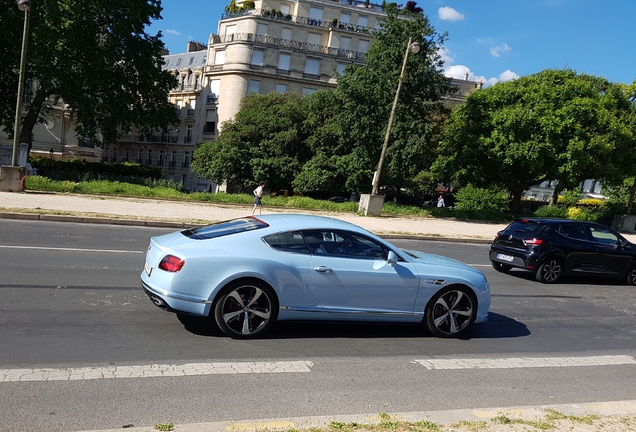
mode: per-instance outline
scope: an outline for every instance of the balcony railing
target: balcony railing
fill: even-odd
[[[358,59],[362,61],[365,53],[342,49],[303,42],[279,38],[275,38],[267,35],[258,35],[251,33],[235,33],[235,34],[219,37],[220,43],[235,41],[257,42],[262,44],[299,50],[302,51],[330,55],[340,57],[345,57],[349,59]]]
[[[214,94],[209,94],[207,98],[207,104],[214,104],[218,103],[218,97]]]

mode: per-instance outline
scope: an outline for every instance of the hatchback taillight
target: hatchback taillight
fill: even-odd
[[[540,245],[544,242],[543,241],[542,239],[532,238],[530,239],[525,239],[524,242],[527,245]]]
[[[159,264],[159,268],[169,272],[177,272],[181,270],[185,263],[185,261],[175,256],[171,255],[168,255],[163,258]]]

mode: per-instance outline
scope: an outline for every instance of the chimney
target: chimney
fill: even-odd
[[[465,74],[464,80],[467,81],[468,81],[469,74],[467,71]]]

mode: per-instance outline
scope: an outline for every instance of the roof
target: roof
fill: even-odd
[[[175,69],[179,70],[188,68],[193,69],[197,67],[205,67],[207,59],[207,50],[201,50],[203,51],[198,51],[175,54],[171,54],[163,56],[165,64],[162,66],[162,70],[168,70]]]

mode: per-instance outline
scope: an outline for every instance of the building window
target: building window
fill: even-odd
[[[139,164],[143,164],[143,158],[142,151],[140,148],[138,151],[137,163]]]
[[[346,24],[350,24],[351,20],[351,15],[348,13],[341,13],[340,18],[340,23],[346,25]]]
[[[160,151],[159,154],[159,156],[157,162],[157,166],[161,166],[163,165],[164,155],[164,151]]]
[[[282,28],[281,39],[288,41],[290,41],[292,38],[292,29],[290,28]]]
[[[342,63],[337,63],[336,68],[337,73],[341,75],[344,74],[344,71],[347,65]]]
[[[211,80],[210,83],[210,90],[209,101],[215,101],[218,99],[220,90],[220,80],[216,79],[218,80]]]
[[[261,67],[263,64],[263,57],[264,51],[256,49],[255,48],[252,52],[250,63],[251,66]]]
[[[370,42],[367,40],[360,40],[359,43],[359,51],[363,53],[365,53],[369,50]]]
[[[302,95],[309,95],[317,91],[315,90],[317,89],[307,88],[303,88],[302,91]]]
[[[233,41],[234,39],[234,35],[236,32],[236,25],[227,25],[225,29],[225,36],[226,42]]]
[[[216,52],[215,50],[214,65],[216,66],[223,65],[225,61],[225,50],[217,50]]]
[[[368,17],[364,16],[359,16],[358,19],[358,28],[367,28],[368,26]]]
[[[257,23],[257,27],[256,34],[259,35],[266,35],[267,33],[267,24],[259,23]]]
[[[322,8],[310,7],[308,23],[309,25],[320,26],[323,15],[323,10]]]
[[[290,67],[290,63],[291,55],[288,53],[280,53],[278,67],[279,70],[284,71],[288,71]]]
[[[350,50],[351,48],[351,38],[349,37],[342,37],[340,40],[340,49],[345,50]]]
[[[148,150],[146,163],[149,165],[153,164],[152,163],[152,150]]]
[[[276,88],[275,91],[280,94],[284,94],[287,90],[287,86],[284,84],[276,84]]]
[[[260,87],[260,81],[256,80],[250,80],[249,82],[247,94],[253,93],[259,93]]]
[[[190,59],[188,65],[191,65],[192,64],[194,60],[194,56],[190,57]]]
[[[312,45],[316,45],[318,46],[322,45],[322,35],[318,33],[314,33],[310,32],[309,31],[307,40],[308,44]]]
[[[204,130],[205,133],[215,134],[216,130],[216,122],[211,121],[207,121],[205,125]]]
[[[182,164],[182,168],[189,168],[190,162],[190,154],[189,152],[185,152],[184,155],[184,160]]]
[[[281,3],[280,8],[281,13],[285,15],[289,15],[291,12],[290,5],[288,4]]]
[[[192,141],[192,125],[187,125],[186,129],[186,133],[184,139],[184,143],[191,143]]]
[[[176,66],[179,66],[181,62],[182,59],[180,58],[178,58],[176,62]]]
[[[311,58],[307,58],[305,64],[305,69],[304,71],[305,75],[310,75],[313,77],[319,77],[320,64],[320,60],[318,59]]]
[[[172,151],[171,153],[169,165],[171,168],[175,168],[176,166],[176,151]]]

